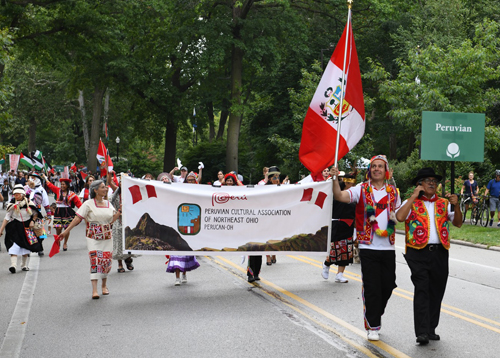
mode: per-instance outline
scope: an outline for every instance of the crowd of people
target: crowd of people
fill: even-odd
[[[415,288],[414,303],[414,324],[416,341],[422,345],[441,338],[436,332],[448,275],[448,260],[450,243],[449,230],[450,223],[459,228],[462,224],[462,214],[458,205],[458,196],[438,197],[437,189],[442,177],[431,168],[424,168],[417,172],[413,182],[415,189],[408,199],[402,202],[386,157],[378,154],[372,158],[363,181],[356,185],[358,174],[356,170],[347,174],[334,167],[325,169],[316,175],[307,177],[301,181],[332,181],[334,200],[332,214],[331,247],[323,265],[321,276],[328,280],[331,264],[337,266],[336,283],[348,283],[344,273],[345,267],[357,260],[361,263],[364,322],[368,340],[378,341],[381,327],[381,318],[396,285],[395,226],[397,221],[405,223],[405,258],[411,271],[411,278]],[[53,227],[64,251],[68,250],[68,240],[72,229],[82,221],[87,221],[85,234],[90,262],[90,278],[92,286],[92,299],[99,299],[98,280],[101,279],[101,295],[109,295],[107,277],[111,270],[113,259],[118,262],[118,274],[134,268],[132,255],[123,252],[121,215],[122,211],[121,178],[132,173],[117,174],[111,171],[101,179],[98,174],[76,172],[63,179],[59,173],[46,175],[33,172],[10,172],[0,174],[3,183],[0,197],[6,214],[0,228],[0,237],[5,232],[5,245],[11,258],[10,272],[16,273],[21,256],[21,271],[28,271],[30,254],[44,255],[43,241],[47,236],[45,226],[51,231]],[[160,173],[156,178],[149,172],[140,178],[171,183],[200,184],[204,165],[200,161],[197,172],[189,171],[185,166],[175,167],[169,172]],[[200,266],[195,256],[173,256],[169,257],[167,271],[175,274],[175,287],[187,282],[187,272],[196,269]],[[495,177],[488,184],[486,193],[491,195],[491,221],[497,209],[500,224],[500,170],[496,170]],[[288,175],[282,179],[278,166],[263,167],[263,178],[257,185],[290,185]],[[219,170],[214,186],[244,186],[242,175],[234,172],[225,173]],[[248,259],[247,278],[250,283],[260,280],[262,256],[250,255]],[[461,192],[477,195],[477,186],[472,171]],[[276,255],[267,255],[265,263],[270,266],[277,263]],[[54,203],[49,205],[49,195],[54,195]]]

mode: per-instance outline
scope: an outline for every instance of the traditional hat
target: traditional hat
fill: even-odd
[[[269,169],[268,175],[280,174],[280,171],[278,167],[276,166],[271,166]]]
[[[198,176],[196,172],[195,174],[192,170],[191,172],[187,174],[186,179],[189,177],[194,177],[197,181]]]
[[[59,181],[61,182],[65,182],[69,184],[71,183],[71,179],[65,178],[60,178]]]
[[[385,177],[388,181],[390,175],[389,170],[389,164],[386,156],[384,155],[375,155],[377,156],[373,156],[370,160],[370,164],[368,166],[366,175],[367,179],[371,179],[371,172],[370,168],[372,163],[376,160],[382,160],[385,164],[385,168],[386,174],[385,172]]]
[[[419,170],[416,177],[412,180],[412,184],[415,185],[422,179],[433,177],[440,181],[442,180],[442,176],[435,173],[433,168],[424,168]]]
[[[32,176],[37,178],[41,180],[43,178],[40,176],[41,175],[35,172],[30,173],[28,175],[29,177]]]
[[[224,181],[225,181],[229,178],[233,178],[232,179],[235,185],[236,183],[237,185],[237,180],[236,176],[232,173],[229,173],[225,175],[224,177]]]
[[[15,194],[19,194],[17,193],[21,194],[26,195],[26,193],[22,184],[16,184],[14,187],[13,192],[11,193]]]

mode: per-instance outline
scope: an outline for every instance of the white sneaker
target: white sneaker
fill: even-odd
[[[335,278],[335,282],[342,283],[346,283],[348,282],[348,278],[347,280],[343,275],[343,273],[337,273],[336,277]]]
[[[183,283],[187,283],[187,277],[185,273],[183,273],[182,276],[181,282]]]
[[[181,281],[180,278],[176,278],[175,282],[175,286],[180,286],[181,285]]]
[[[323,267],[322,276],[324,279],[328,279],[329,277],[329,273],[330,267],[325,265],[323,261]]]
[[[367,330],[367,336],[368,340],[373,341],[379,341],[380,339],[378,331],[374,330]]]

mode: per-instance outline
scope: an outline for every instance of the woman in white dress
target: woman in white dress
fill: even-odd
[[[82,220],[86,220],[86,238],[90,261],[90,277],[92,285],[92,299],[99,299],[97,287],[99,277],[102,281],[102,295],[108,295],[109,291],[107,287],[107,276],[111,269],[113,244],[112,239],[112,224],[118,219],[121,214],[121,207],[116,212],[110,202],[104,199],[109,191],[103,180],[98,180],[93,182],[90,188],[90,199],[83,203],[76,213],[76,216],[68,227],[59,235],[62,240],[68,235],[72,228],[78,225]]]

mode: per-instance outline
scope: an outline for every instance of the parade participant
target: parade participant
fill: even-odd
[[[465,195],[471,198],[472,202],[474,205],[478,203],[478,199],[476,197],[478,194],[478,185],[476,181],[474,179],[474,173],[471,171],[468,176],[468,180],[465,180],[461,189],[461,195],[464,195],[464,191],[465,191]],[[465,205],[465,210],[468,211],[469,207],[468,201]]]
[[[53,226],[56,230],[57,235],[60,235],[61,231],[67,228],[75,217],[75,212],[72,207],[80,208],[82,204],[78,196],[72,191],[70,189],[71,180],[62,178],[60,180],[60,188],[49,182],[44,174],[42,174],[44,179],[47,181],[47,185],[51,191],[53,191],[56,196],[56,200],[57,208],[54,214],[53,222]],[[69,238],[69,234],[64,238],[63,251],[67,251],[67,243]]]
[[[29,173],[28,180],[34,184],[34,187],[30,194],[30,200],[34,202],[40,212],[42,206],[45,210],[47,218],[53,214],[50,207],[49,199],[47,193],[43,187],[41,181],[41,176],[35,172]],[[40,199],[35,199],[35,196],[39,196]]]
[[[3,184],[1,188],[1,192],[3,197],[2,203],[3,201],[3,208],[4,210],[7,206],[8,201],[9,201],[12,194],[12,189],[9,183],[8,179],[4,179],[3,182]]]
[[[158,181],[162,181],[164,183],[171,183],[171,180],[168,173],[164,172],[163,172],[159,174],[157,178]],[[128,177],[128,174],[127,175]]]
[[[24,189],[20,183],[14,186],[13,194],[13,198],[9,203],[7,207],[7,212],[4,220],[0,228],[0,237],[6,229],[5,245],[11,257],[11,264],[8,270],[12,273],[16,273],[18,256],[22,256],[22,261],[21,266],[23,271],[29,271],[28,263],[29,261],[29,254],[32,252],[38,252],[44,250],[33,231],[34,223],[41,215],[35,205],[26,197]]]
[[[19,173],[18,171],[18,176],[15,181],[15,184],[20,184],[24,187],[26,184],[26,179],[24,174],[21,170]]]
[[[219,186],[224,184],[224,173],[221,171],[220,170],[217,174],[218,180],[216,180],[213,184],[213,185],[217,185]]]
[[[356,223],[357,239],[359,244],[361,264],[364,307],[364,321],[368,339],[374,341],[379,340],[379,331],[381,327],[381,319],[393,290],[396,286],[395,257],[395,226],[396,222],[395,211],[400,205],[400,200],[397,189],[393,186],[386,183],[389,178],[389,165],[385,155],[378,155],[371,158],[367,174],[367,181],[342,192],[338,180],[339,169],[332,167],[329,174],[336,178],[333,181],[333,191],[335,200],[346,203],[356,203]]]
[[[181,256],[171,255],[168,264],[166,271],[170,273],[175,273],[176,278],[174,286],[178,286],[182,283],[187,283],[187,272],[194,270],[200,266],[195,256]],[[191,171],[186,177],[184,183],[191,184],[198,184],[197,178],[195,173]],[[179,276],[182,271],[182,278]]]
[[[180,176],[176,176],[172,174],[179,169],[178,167],[174,167],[170,172],[169,175],[171,176],[172,180],[172,182],[177,183],[183,183],[185,180],[188,171],[187,167],[183,166],[180,169],[181,174]]]
[[[118,261],[118,267],[117,271],[124,274],[125,270],[123,266],[124,261],[126,266],[129,271],[134,270],[133,259],[137,257],[136,255],[126,254],[123,253],[122,217],[120,216],[115,222],[113,226],[112,232],[113,248],[113,259]],[[113,191],[110,202],[117,211],[119,210],[122,204],[121,181],[122,177],[127,175],[124,172],[117,176],[118,178],[118,186],[116,186],[112,179],[112,172],[108,173],[107,183],[112,187]]]
[[[353,262],[354,242],[353,235],[356,204],[352,203],[348,204],[333,200],[331,240],[330,253],[323,264],[322,278],[328,279],[330,266],[334,263],[337,267],[337,273],[335,278],[335,282],[342,283],[347,283],[348,281],[343,275],[346,266]],[[340,185],[342,190],[346,190],[356,185],[356,174],[349,174],[344,176],[344,180]]]
[[[398,221],[405,222],[406,242],[406,251],[405,258],[411,271],[411,279],[414,285],[414,297],[413,301],[414,313],[414,326],[417,343],[423,345],[428,344],[430,340],[441,340],[435,331],[439,321],[442,300],[445,292],[449,269],[449,249],[450,245],[449,228],[449,220],[456,227],[462,227],[462,218],[457,195],[451,195],[448,200],[444,198],[439,198],[436,193],[437,185],[443,176],[436,175],[433,168],[424,168],[419,171],[411,183],[417,186],[409,199],[404,201],[396,215]],[[455,205],[455,212],[451,212],[451,205]]]
[[[264,178],[258,182],[258,185],[263,185],[267,184],[268,180],[269,167],[263,167],[263,174]]]
[[[92,285],[92,299],[100,299],[97,288],[98,280],[100,277],[102,281],[102,295],[108,295],[109,291],[107,287],[107,276],[111,269],[112,263],[112,250],[113,246],[112,237],[112,229],[113,223],[121,216],[121,208],[116,212],[108,201],[104,199],[107,194],[108,190],[103,180],[95,180],[90,187],[90,196],[91,200],[86,201],[76,212],[76,216],[68,227],[59,235],[60,239],[65,239],[73,228],[79,224],[82,220],[86,220],[86,238],[90,261],[90,277]]]
[[[275,166],[271,166],[267,172],[267,180],[265,184],[266,185],[276,185],[280,184],[280,172],[279,168]],[[271,266],[269,265],[276,264],[277,260],[276,259],[276,255],[266,255],[266,265]]]
[[[89,199],[89,188],[92,183],[95,179],[93,175],[88,175],[85,180],[85,184],[83,189],[82,190],[79,195],[80,201],[83,203]]]
[[[490,213],[491,217],[490,219],[489,226],[492,226],[494,217],[495,211],[498,211],[498,221],[497,226],[500,227],[500,169],[497,169],[495,173],[495,179],[490,180],[488,184],[485,192],[485,196],[490,195]]]
[[[227,186],[231,186],[235,185],[240,186],[244,186],[242,185],[244,184],[239,181],[234,173],[230,172],[224,176],[224,183],[223,185]]]

